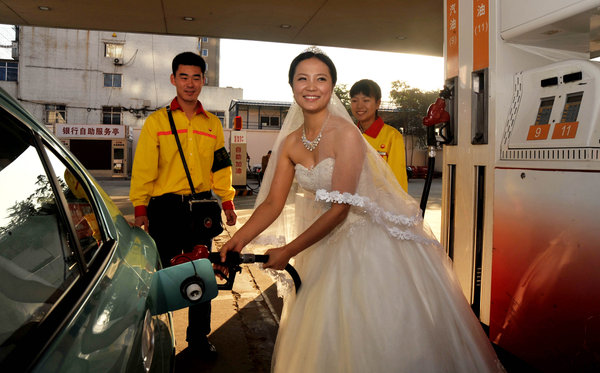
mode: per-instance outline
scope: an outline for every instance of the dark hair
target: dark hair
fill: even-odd
[[[376,101],[379,101],[381,98],[381,90],[378,84],[372,80],[366,79],[362,79],[357,82],[351,87],[350,92],[350,97],[354,97],[358,94],[362,94],[366,96],[375,98]]]
[[[199,55],[195,53],[191,52],[183,52],[174,57],[172,64],[172,69],[173,75],[176,75],[176,72],[179,66],[182,65],[198,66],[201,70],[204,75],[206,68],[206,63],[203,58]]]
[[[325,64],[326,64],[329,69],[332,80],[333,87],[336,85],[337,79],[337,71],[334,64],[330,58],[326,55],[322,53],[316,53],[312,51],[307,51],[300,54],[294,58],[290,65],[289,74],[289,83],[292,87],[293,79],[294,75],[298,64],[303,61],[312,58],[316,58]]]

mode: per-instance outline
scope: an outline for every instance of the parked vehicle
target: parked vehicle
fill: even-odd
[[[59,141],[4,91],[0,89],[0,371],[73,372],[172,372],[174,361],[174,338],[170,313],[152,315],[152,300],[149,295],[153,276],[161,267],[154,242],[143,230],[130,226],[113,202],[78,161]]]
[[[426,178],[428,170],[428,167],[424,166],[407,166],[407,175],[408,179],[422,179]]]

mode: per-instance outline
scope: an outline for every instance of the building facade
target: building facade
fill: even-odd
[[[205,75],[205,84],[208,86],[218,87],[220,83],[219,81],[220,61],[220,39],[216,38],[211,38],[203,36],[199,38],[198,48],[199,54],[206,60],[207,68]]]
[[[169,104],[176,92],[170,81],[172,58],[180,52],[191,51],[204,55],[208,62],[207,83],[199,97],[205,109],[216,114],[224,124],[229,123],[228,110],[231,99],[242,99],[243,91],[239,88],[218,88],[218,62],[210,62],[212,57],[218,58],[218,43],[211,43],[209,38],[171,36],[33,27],[23,27],[17,30],[18,59],[6,62],[5,71],[15,77],[14,64],[18,64],[17,81],[0,81],[0,85],[23,104],[30,112],[47,126],[78,158],[96,177],[129,176],[138,137],[146,117],[152,112]]]

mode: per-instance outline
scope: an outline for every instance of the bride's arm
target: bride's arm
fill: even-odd
[[[364,161],[364,141],[361,134],[353,129],[343,126],[336,132],[335,151],[335,164],[332,179],[332,191],[355,194]],[[332,207],[322,215],[306,230],[295,239],[283,247],[266,251],[270,255],[269,262],[264,265],[265,268],[283,269],[291,258],[320,240],[328,234],[336,227],[346,219],[351,205],[340,203],[332,203]]]
[[[288,244],[280,248],[268,250],[266,253],[269,257],[269,261],[264,264],[264,268],[271,268],[280,270],[284,269],[291,258],[320,240],[339,224],[344,221],[349,212],[350,206],[346,204],[342,204],[334,203],[330,209],[322,215],[306,230],[295,239]]]
[[[246,244],[247,244],[270,225],[280,214],[284,206],[294,178],[294,165],[289,156],[287,150],[290,141],[286,140],[282,145],[282,151],[275,164],[275,172],[268,195],[265,199],[254,211],[249,219],[220,250],[222,259],[224,262],[227,251],[235,251],[240,252]]]

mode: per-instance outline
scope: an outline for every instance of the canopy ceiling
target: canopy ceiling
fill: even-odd
[[[341,47],[438,56],[443,55],[443,0],[218,0],[214,1],[198,0],[0,0],[0,23],[20,25],[143,33],[213,37]]]

